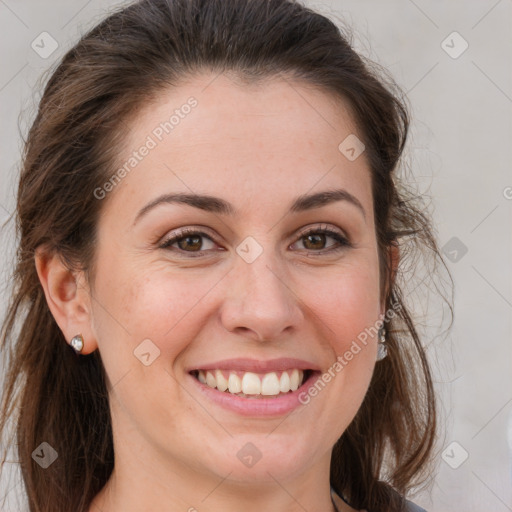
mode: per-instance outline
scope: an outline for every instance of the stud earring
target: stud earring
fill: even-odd
[[[70,344],[77,354],[79,354],[82,350],[84,346],[84,340],[82,334],[77,334],[71,339]]]
[[[378,336],[379,340],[378,344],[377,361],[381,361],[383,359],[387,356],[387,346],[385,345],[386,339],[385,334],[386,336],[386,331],[384,327],[381,327],[378,332]]]

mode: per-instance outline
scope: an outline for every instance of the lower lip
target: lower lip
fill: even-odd
[[[306,393],[309,388],[317,379],[321,373],[317,371],[313,371],[307,380],[295,391],[289,392],[276,398],[247,398],[241,397],[209,387],[190,374],[188,374],[198,388],[208,399],[224,408],[237,413],[243,416],[280,416],[289,413],[303,404],[298,400],[302,393]]]

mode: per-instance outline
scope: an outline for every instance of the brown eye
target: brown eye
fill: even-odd
[[[188,236],[177,240],[177,244],[180,249],[185,250],[197,251],[201,249],[202,245],[202,237],[198,236]]]
[[[325,248],[326,238],[325,234],[310,234],[303,237],[304,245],[306,249],[321,249]]]
[[[351,243],[340,233],[331,229],[326,228],[322,229],[312,229],[302,234],[295,244],[302,243],[302,247],[297,247],[297,248],[315,253],[322,254],[328,252],[344,249],[351,246]]]
[[[173,251],[176,253],[196,253],[200,255],[215,248],[216,244],[209,236],[202,232],[189,230],[176,233],[163,242],[159,247],[162,249]]]

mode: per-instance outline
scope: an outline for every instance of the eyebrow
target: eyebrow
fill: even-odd
[[[146,214],[151,210],[162,204],[185,204],[209,212],[225,215],[236,215],[236,210],[230,203],[220,198],[207,195],[180,193],[166,194],[160,196],[143,207],[136,216],[134,223],[135,224]],[[366,212],[360,201],[354,196],[344,189],[337,189],[306,195],[301,195],[295,199],[290,208],[290,212],[295,213],[301,212],[325,206],[334,202],[345,201],[353,205],[358,208],[366,221]]]

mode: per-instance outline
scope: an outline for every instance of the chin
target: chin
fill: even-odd
[[[211,470],[224,479],[229,474],[229,480],[248,484],[257,481],[263,483],[275,483],[276,479],[280,481],[295,478],[303,472],[305,468],[310,467],[315,453],[311,448],[303,451],[295,436],[288,434],[286,442],[280,435],[267,432],[265,434],[237,436],[229,440],[229,446],[213,457],[215,459],[204,463],[210,466]],[[215,450],[209,452],[215,454]],[[270,439],[274,435],[275,439]]]

